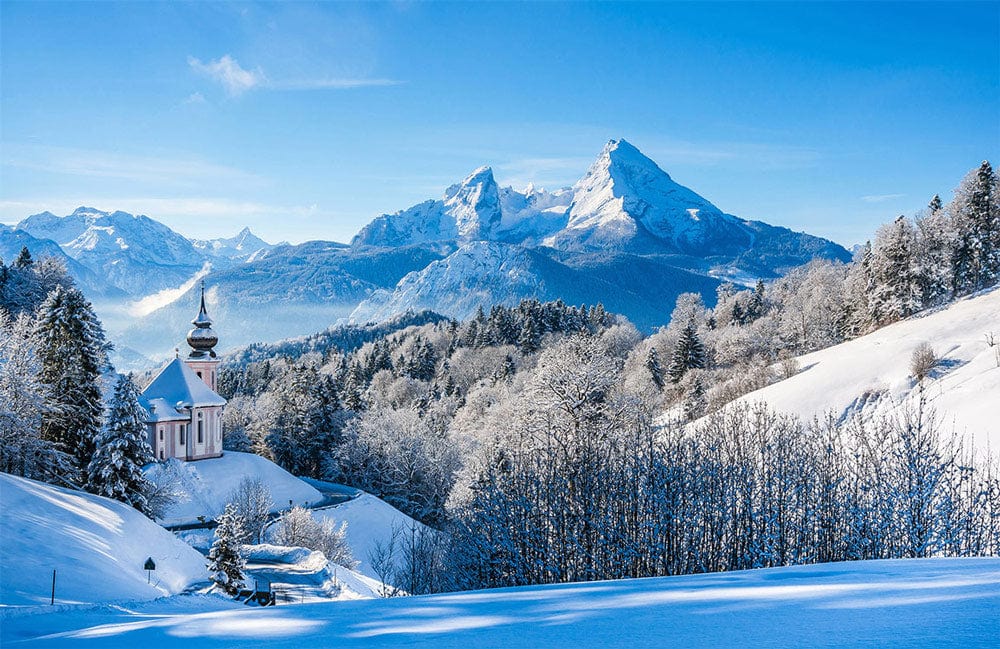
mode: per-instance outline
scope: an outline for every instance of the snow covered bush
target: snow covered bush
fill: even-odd
[[[337,528],[331,519],[317,520],[310,510],[297,506],[282,514],[271,529],[269,535],[271,543],[284,546],[304,547],[322,552],[328,561],[352,569],[358,565],[346,541],[346,521]]]
[[[241,521],[242,531],[240,538],[242,543],[261,543],[264,528],[269,519],[271,510],[275,507],[270,491],[264,482],[258,478],[245,477],[230,496],[229,503]]]

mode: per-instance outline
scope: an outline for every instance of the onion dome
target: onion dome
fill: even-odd
[[[204,281],[202,281],[200,310],[198,315],[191,323],[196,326],[187,334],[187,342],[193,350],[190,355],[191,358],[199,358],[207,356],[212,358],[217,357],[213,347],[218,343],[218,337],[211,328],[212,322],[207,313],[205,303],[205,290]]]

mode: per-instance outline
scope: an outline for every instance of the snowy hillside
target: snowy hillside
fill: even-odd
[[[290,605],[261,609],[211,607],[211,600],[180,597],[149,604],[6,618],[0,642],[25,641],[17,646],[158,647],[234,647],[265,646],[274,649],[316,646],[469,648],[610,647],[797,647],[948,647],[963,648],[996,646],[1000,633],[1000,559],[929,559],[840,563],[739,572],[532,587],[403,598]]]
[[[314,511],[316,518],[333,520],[338,526],[342,523],[347,523],[347,542],[355,559],[359,562],[356,571],[372,579],[377,579],[377,575],[371,564],[371,553],[379,543],[388,543],[396,531],[408,535],[411,530],[424,530],[425,526],[371,494],[363,493],[357,497],[337,506]],[[401,552],[397,552],[400,560],[402,559]]]
[[[173,462],[150,465],[146,470],[148,475],[155,477],[165,472],[176,475],[183,499],[168,510],[161,522],[170,525],[197,522],[198,515],[212,520],[222,513],[233,492],[245,478],[260,479],[270,491],[275,511],[287,509],[291,500],[296,505],[316,504],[323,498],[320,492],[265,458],[252,454],[226,451],[222,457],[189,462]]]
[[[112,601],[150,599],[180,592],[192,584],[208,580],[204,558],[196,551],[130,507],[116,501],[4,474],[0,474],[0,603],[0,607],[48,604],[51,592],[52,570],[56,570],[56,603],[104,603]],[[148,557],[153,558],[156,568],[149,586],[143,566]]]
[[[880,329],[868,335],[798,358],[800,369],[794,376],[744,396],[741,400],[747,402],[765,401],[777,410],[796,413],[805,418],[831,411],[840,418],[861,409],[867,412],[885,412],[896,404],[907,402],[916,403],[920,390],[910,371],[910,355],[920,343],[929,343],[941,361],[925,381],[924,392],[928,405],[936,410],[944,432],[970,433],[977,448],[1000,448],[1000,288],[985,293],[960,300],[945,308],[925,313]]]

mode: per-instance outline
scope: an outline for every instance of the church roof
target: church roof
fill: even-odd
[[[187,365],[176,357],[165,366],[140,395],[140,403],[151,415],[149,421],[169,421],[189,419],[190,415],[182,412],[182,408],[213,406],[221,406],[226,404],[226,400],[215,392]]]

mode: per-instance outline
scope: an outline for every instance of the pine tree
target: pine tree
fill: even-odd
[[[683,330],[673,352],[667,373],[673,383],[678,383],[688,370],[705,368],[706,363],[706,353],[703,345],[697,334],[697,330],[693,321],[689,321]]]
[[[984,161],[979,167],[968,174],[957,189],[951,205],[952,217],[956,233],[956,240],[952,260],[954,280],[954,294],[961,295],[990,286],[1000,278],[1000,190],[997,176],[988,161]]]
[[[523,355],[529,355],[538,351],[540,347],[540,337],[536,326],[533,319],[529,316],[524,321],[518,339],[518,345],[520,350]]]
[[[921,292],[917,269],[917,261],[915,253],[916,239],[914,228],[906,217],[900,216],[891,224],[883,226],[878,232],[872,250],[872,261],[873,289],[868,299],[870,321],[876,326],[888,324],[909,316],[919,309]]]
[[[23,246],[16,260],[13,262],[12,267],[19,270],[29,269],[33,264],[33,259],[27,247]]]
[[[217,520],[218,525],[214,533],[214,540],[208,555],[208,569],[211,574],[211,580],[230,595],[236,595],[243,584],[243,570],[245,566],[245,561],[240,543],[245,527],[241,517],[237,513],[233,504],[227,504],[224,512]]]
[[[766,308],[765,303],[765,285],[762,279],[758,279],[754,290],[746,306],[745,315],[746,322],[751,322],[761,317],[764,313]]]
[[[645,365],[649,372],[654,383],[658,389],[662,390],[665,384],[663,371],[659,359],[659,355],[655,347],[651,347],[648,353],[645,361]]]
[[[146,439],[146,412],[139,402],[139,392],[131,375],[120,375],[115,386],[105,425],[97,440],[95,452],[87,470],[88,480],[86,487],[89,492],[115,499],[128,504],[147,515],[151,515],[146,496],[151,485],[142,472],[143,466],[153,461],[153,452]]]
[[[43,415],[42,437],[54,443],[73,458],[82,484],[88,484],[86,470],[94,454],[96,440],[99,434],[103,404],[99,382],[102,368],[107,364],[103,330],[90,304],[79,290],[58,286],[40,306],[37,331],[39,339],[38,355],[42,365],[40,379],[49,386],[54,397],[53,412]]]

